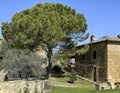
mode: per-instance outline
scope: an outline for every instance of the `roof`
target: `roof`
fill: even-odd
[[[106,37],[106,38],[99,40],[98,40],[84,44],[77,46],[78,47],[86,45],[94,44],[104,42],[110,41],[111,42],[119,42],[120,44],[120,38],[114,37]]]

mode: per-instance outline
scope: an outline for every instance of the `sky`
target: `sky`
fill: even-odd
[[[1,31],[2,22],[9,22],[11,21],[11,17],[17,12],[19,12],[25,9],[31,8],[35,5],[39,3],[60,3],[64,5],[70,6],[70,7],[75,9],[77,13],[79,13],[83,14],[87,21],[88,27],[87,31],[85,32],[89,32],[91,36],[92,34],[95,35],[95,36],[97,40],[104,36],[109,36],[116,37],[119,33],[120,35],[120,0],[0,0],[0,36],[2,36]],[[89,39],[88,39],[84,42],[88,42],[91,40]]]

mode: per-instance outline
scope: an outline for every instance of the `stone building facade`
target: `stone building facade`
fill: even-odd
[[[88,79],[95,82],[120,82],[120,38],[114,38],[108,37],[108,38],[98,41],[93,41],[89,43],[88,42],[89,48],[89,49],[86,54],[76,55],[75,58],[75,62],[76,60],[75,66],[76,70],[81,77]],[[82,48],[82,47],[87,44],[82,45],[75,48],[79,49]]]

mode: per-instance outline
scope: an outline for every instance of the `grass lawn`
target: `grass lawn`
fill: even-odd
[[[80,87],[77,88],[73,87],[75,88],[69,87],[62,87],[52,86],[52,91],[48,93],[120,93],[120,89],[111,90],[107,90],[97,91],[95,89],[95,85],[92,83],[79,79],[76,80],[74,84],[71,84],[67,82],[69,79],[68,77],[60,77],[58,78],[51,78],[51,81],[56,82],[65,83],[63,84],[68,84],[68,86],[75,85],[76,86],[77,85],[81,87],[79,88]]]
[[[69,77],[60,77],[54,78],[56,77],[51,77],[50,80],[53,81],[62,83],[66,83],[71,84],[67,82],[70,80],[69,79]],[[94,83],[90,83],[90,82],[79,79],[77,79],[74,84],[82,84],[87,85],[85,84],[90,85]]]
[[[80,88],[69,88],[57,87],[53,87],[51,92],[48,93],[120,93],[120,89],[112,90],[96,91],[95,90],[94,88],[82,88],[84,89]]]

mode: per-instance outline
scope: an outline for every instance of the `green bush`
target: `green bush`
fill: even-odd
[[[52,69],[53,74],[54,73],[58,73],[60,74],[64,73],[62,70],[61,66],[57,65],[55,65]]]
[[[77,80],[77,73],[73,68],[71,71],[70,80],[67,82],[72,83],[74,83],[75,80]]]
[[[52,76],[56,77],[60,77],[63,76],[64,72],[62,69],[62,67],[58,65],[55,65],[52,69]]]

